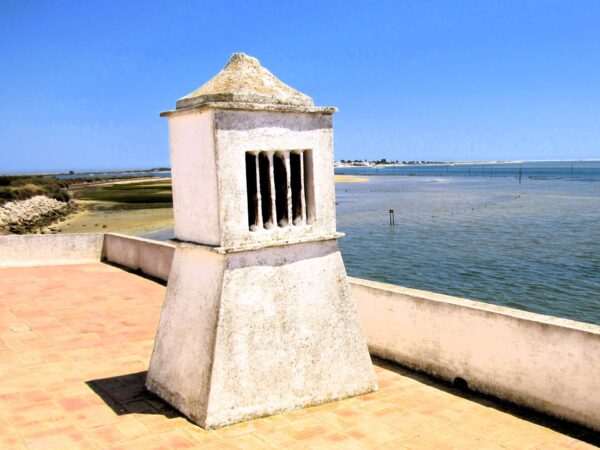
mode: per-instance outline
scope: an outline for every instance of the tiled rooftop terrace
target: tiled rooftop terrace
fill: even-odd
[[[204,430],[190,423],[159,399],[146,392],[143,386],[165,288],[159,284],[109,265],[99,264],[13,268],[0,269],[0,448],[21,449],[113,448],[134,449],[213,448],[223,449],[304,448],[475,448],[592,448],[587,442],[600,442],[598,434],[473,394],[465,393],[413,372],[379,360],[374,361],[380,389],[377,393],[235,425],[215,431]]]

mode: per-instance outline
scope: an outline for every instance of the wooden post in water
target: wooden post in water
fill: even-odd
[[[521,163],[519,171],[519,177],[518,175],[519,183],[520,185],[522,181],[522,174],[523,164]]]
[[[390,225],[391,227],[395,226],[394,210],[392,209],[389,210],[389,215]]]

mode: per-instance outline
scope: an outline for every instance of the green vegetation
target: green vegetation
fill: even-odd
[[[24,200],[37,195],[44,195],[57,200],[68,202],[72,195],[76,200],[88,201],[92,203],[90,207],[95,210],[115,210],[167,208],[172,208],[172,190],[170,180],[160,179],[153,179],[128,182],[122,178],[114,179],[110,181],[105,178],[83,178],[59,179],[55,177],[27,175],[29,176],[0,176],[0,205],[9,201]]]
[[[75,199],[95,202],[99,203],[93,207],[97,210],[112,210],[135,209],[158,208],[168,208],[172,207],[172,190],[170,180],[158,180],[154,181],[148,181],[124,183],[118,183],[86,186],[74,192]]]
[[[10,201],[19,200],[24,200],[39,195],[43,195],[61,201],[67,202],[71,199],[67,190],[69,183],[65,180],[61,180],[53,177],[31,176],[0,176],[0,205]]]
[[[104,183],[114,181],[122,181],[130,179],[140,179],[140,177],[136,176],[118,176],[112,177],[102,176],[88,177],[70,177],[63,180],[71,185],[87,184],[94,183]],[[152,177],[149,174],[148,177]],[[151,179],[156,179],[155,177]],[[141,178],[146,179],[148,178]]]

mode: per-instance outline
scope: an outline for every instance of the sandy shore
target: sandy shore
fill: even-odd
[[[351,183],[364,182],[368,182],[369,178],[357,176],[349,175],[334,175],[335,182],[338,183]]]
[[[44,232],[71,233],[108,232],[114,232],[126,234],[137,234],[156,230],[173,226],[173,212],[172,208],[157,208],[153,209],[124,210],[116,211],[100,211],[84,210],[70,217],[65,221],[46,228]]]

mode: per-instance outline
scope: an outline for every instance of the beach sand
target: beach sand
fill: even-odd
[[[334,175],[335,182],[338,183],[354,183],[363,182],[367,182],[370,180],[366,177],[364,177],[349,175]]]
[[[136,234],[143,233],[173,226],[173,212],[172,208],[154,208],[152,209],[120,210],[110,211],[95,211],[86,209],[71,216],[64,221],[46,228],[43,232],[50,233],[79,233],[102,232],[113,232],[127,234]]]

